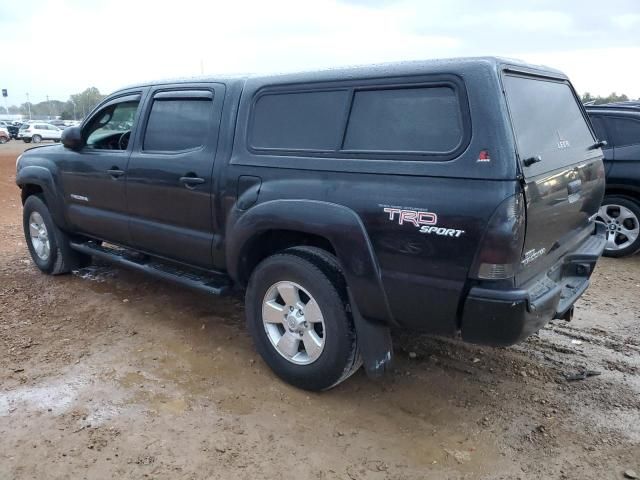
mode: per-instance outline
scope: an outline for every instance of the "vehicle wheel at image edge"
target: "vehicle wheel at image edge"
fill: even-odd
[[[68,236],[56,226],[46,204],[38,195],[32,195],[26,199],[23,209],[23,225],[26,242],[33,261],[42,272],[53,275],[67,273],[74,269],[81,268],[88,265],[92,259],[88,256],[70,249]]]
[[[607,241],[603,255],[616,258],[630,255],[640,250],[640,203],[630,198],[622,196],[605,196],[598,213],[598,220],[602,221],[607,227]]]
[[[324,257],[295,249],[291,249],[264,259],[252,273],[246,293],[246,308],[247,324],[257,349],[264,360],[279,377],[297,387],[314,391],[326,390],[340,383],[354,373],[361,364],[357,348],[355,327],[348,309],[348,299],[343,278],[334,268],[329,257]]]
[[[0,144],[4,144],[8,142],[10,140],[6,137],[2,136],[1,138],[0,136]]]

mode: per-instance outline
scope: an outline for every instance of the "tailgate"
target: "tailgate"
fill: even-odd
[[[548,268],[593,231],[593,222],[603,197],[605,183],[601,149],[592,147],[596,141],[587,123],[585,115],[569,82],[563,79],[527,76],[520,74],[505,73],[503,81],[522,170],[526,203],[526,233],[518,281],[522,283]]]

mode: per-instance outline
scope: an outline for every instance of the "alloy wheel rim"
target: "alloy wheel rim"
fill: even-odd
[[[43,218],[40,213],[34,211],[30,214],[29,221],[29,232],[32,245],[35,252],[38,258],[43,261],[49,260],[50,252],[50,242],[48,232]]]
[[[325,345],[326,335],[324,319],[319,306],[314,298],[302,287],[294,282],[286,281],[280,281],[271,286],[267,291],[264,297],[262,307],[262,318],[265,331],[272,345],[279,354],[290,362],[299,365],[307,365],[316,361],[321,355]]]
[[[638,218],[631,210],[624,206],[616,204],[607,204],[601,206],[598,213],[598,219],[607,225],[607,241],[605,249],[609,251],[615,251],[625,249],[634,243],[640,235],[640,223]]]

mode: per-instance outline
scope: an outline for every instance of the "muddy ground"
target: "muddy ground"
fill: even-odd
[[[74,274],[53,278],[40,274],[29,259],[22,233],[19,193],[14,183],[15,158],[25,145],[16,141],[0,146],[0,479],[88,478],[221,479],[251,478],[350,479],[497,478],[620,479],[628,469],[640,473],[640,256],[620,260],[602,259],[590,289],[578,305],[573,323],[555,321],[518,347],[486,348],[424,336],[396,335],[397,371],[380,382],[369,381],[361,371],[333,391],[315,395],[289,387],[277,379],[256,355],[244,326],[242,302],[235,298],[214,299],[102,263]],[[563,376],[589,369],[602,374],[571,382]]]

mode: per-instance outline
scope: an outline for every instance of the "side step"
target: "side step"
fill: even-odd
[[[81,243],[70,243],[71,248],[82,253],[100,258],[118,265],[147,273],[161,279],[168,280],[212,295],[223,295],[231,291],[232,283],[227,275],[212,273],[204,273],[194,270],[159,261],[151,257],[121,248],[101,245],[90,241]]]

